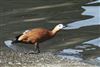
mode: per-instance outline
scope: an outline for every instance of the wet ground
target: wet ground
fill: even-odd
[[[96,66],[100,66],[100,42],[99,43],[100,37],[100,22],[99,17],[100,19],[99,13],[100,5],[100,1],[88,0],[57,0],[59,1],[49,0],[44,1],[38,0],[30,0],[26,1],[20,0],[21,1],[13,0],[1,0],[0,3],[0,66],[4,67],[5,66],[11,67],[12,66],[19,67],[17,66],[23,67],[21,66],[39,67],[43,66],[45,67],[49,66],[51,67],[55,66],[55,63],[59,67],[74,66],[72,67],[79,66],[88,67],[92,65],[93,67]],[[53,29],[53,27],[60,23],[61,23],[65,25],[66,27],[65,29],[61,31],[52,39],[48,41],[44,42],[40,44],[41,49],[41,53],[39,54],[33,55],[28,55],[24,54],[24,51],[29,51],[33,49],[33,45],[21,44],[17,44],[15,45],[18,50],[16,51],[15,51],[8,47],[4,44],[4,41],[8,40],[12,40],[15,36],[27,29],[29,29],[37,27],[43,27],[49,29]]]

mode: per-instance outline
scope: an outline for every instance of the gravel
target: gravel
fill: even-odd
[[[38,54],[27,54],[16,52],[11,51],[7,50],[9,51],[1,51],[0,54],[1,54],[0,57],[0,67],[56,67],[54,66],[59,67],[97,67],[99,66],[88,64],[89,63],[85,63],[82,61],[78,61],[74,60],[76,61],[72,60],[64,59],[59,57],[52,52],[45,52]]]

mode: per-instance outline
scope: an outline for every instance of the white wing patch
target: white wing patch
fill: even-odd
[[[27,33],[30,32],[30,30],[26,30],[22,33],[25,34]]]

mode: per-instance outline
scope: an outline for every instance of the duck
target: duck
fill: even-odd
[[[40,49],[39,45],[40,43],[50,39],[54,37],[57,33],[58,32],[62,29],[66,27],[62,24],[59,24],[57,25],[51,30],[44,28],[35,28],[28,30],[27,30],[20,34],[16,36],[16,39],[12,41],[12,44],[17,43],[24,43],[31,44],[35,45],[35,47],[33,51],[28,53],[31,54],[35,54],[33,53],[37,54],[35,53],[40,53]]]

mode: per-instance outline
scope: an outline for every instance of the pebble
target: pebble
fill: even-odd
[[[0,63],[2,63],[2,60],[0,60]]]
[[[13,62],[8,62],[8,64],[13,65]]]
[[[20,64],[22,63],[18,62],[15,64],[22,65]]]

